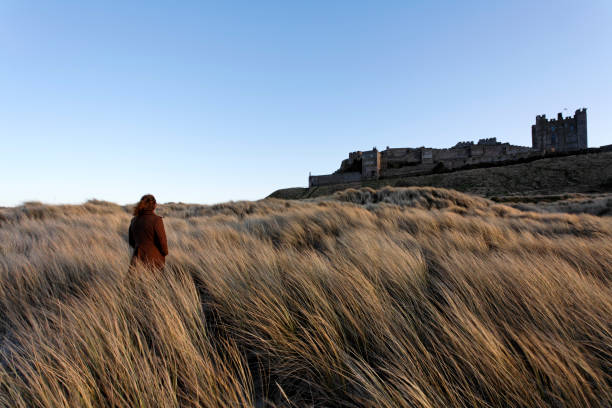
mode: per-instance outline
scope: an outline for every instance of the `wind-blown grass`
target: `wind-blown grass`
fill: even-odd
[[[609,406],[612,399],[612,217],[527,212],[449,190],[428,188],[349,190],[311,201],[264,200],[207,206],[171,204],[161,206],[171,250],[165,271],[128,273],[129,252],[126,240],[130,209],[95,200],[79,206],[51,206],[35,203],[0,210],[0,404],[13,407],[110,406],[331,406],[412,407],[475,406],[556,407]]]

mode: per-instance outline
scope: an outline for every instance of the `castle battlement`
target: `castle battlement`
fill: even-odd
[[[470,141],[462,141],[450,148],[443,149],[422,147],[414,148],[388,148],[380,152],[375,146],[372,150],[350,152],[347,159],[343,160],[339,169],[331,175],[309,176],[309,187],[315,186],[353,182],[382,178],[429,174],[437,170],[451,170],[473,165],[509,161],[541,155],[547,152],[569,152],[587,149],[586,108],[576,110],[574,116],[564,118],[559,112],[556,119],[547,119],[545,114],[536,116],[536,124],[532,126],[532,147],[512,145],[506,142],[499,142],[496,137],[480,139],[477,143]]]

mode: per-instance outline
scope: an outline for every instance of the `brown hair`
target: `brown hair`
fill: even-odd
[[[155,209],[156,207],[156,200],[154,196],[150,194],[143,195],[139,202],[135,207],[133,213],[134,217],[135,216],[141,215],[145,210],[149,210],[151,211]]]

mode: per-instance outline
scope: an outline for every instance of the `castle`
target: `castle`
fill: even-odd
[[[555,152],[570,152],[587,149],[587,135],[586,108],[575,110],[575,116],[564,118],[560,112],[556,119],[547,120],[545,115],[536,115],[536,124],[532,126],[532,147],[519,146],[499,142],[494,138],[481,139],[477,142],[460,142],[451,148],[441,149],[423,147],[415,148],[388,148],[380,152],[375,146],[372,150],[351,152],[347,159],[343,160],[339,170],[330,175],[309,175],[309,187],[356,182],[384,178],[430,174],[439,171],[447,171],[478,164],[502,162],[523,159]]]

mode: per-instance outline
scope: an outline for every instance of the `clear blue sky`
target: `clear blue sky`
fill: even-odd
[[[531,145],[530,128],[537,114],[573,113],[576,108],[588,107],[589,146],[612,144],[612,1],[587,1],[217,1],[115,2],[2,0],[0,8],[0,205],[14,205],[27,200],[70,203],[95,198],[122,203],[134,202],[144,193],[154,193],[160,202],[176,201],[208,203],[232,200],[262,198],[277,188],[307,185],[307,175],[333,172],[350,151],[387,147],[448,147],[459,141],[493,137],[516,144]]]

